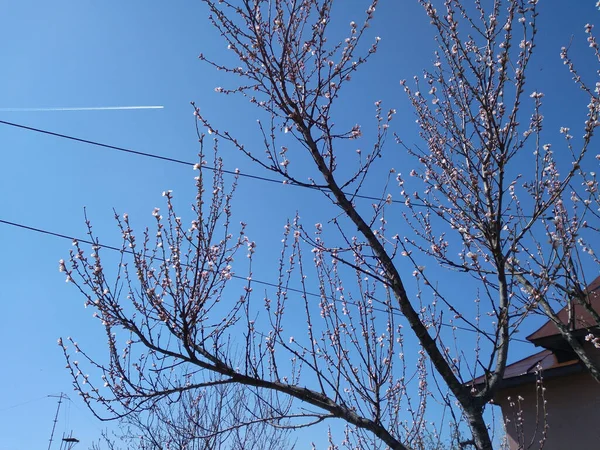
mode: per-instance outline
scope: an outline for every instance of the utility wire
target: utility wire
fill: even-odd
[[[0,219],[0,223],[10,226],[42,234],[70,240],[71,241],[76,241],[106,249],[120,252],[124,251],[132,255],[133,252],[114,246],[103,244],[86,239],[82,239],[60,233],[55,232],[18,223]],[[288,287],[284,290],[319,298],[323,297],[319,294],[313,293],[290,287]],[[250,282],[274,288],[281,288],[277,284],[252,278]],[[477,331],[472,329],[442,322],[441,325],[443,326],[476,333]],[[392,314],[398,317],[403,317],[398,308],[391,306]],[[248,281],[247,277],[236,275],[232,275],[233,278],[239,279],[244,281]],[[372,307],[373,310],[380,312],[387,313],[386,309]],[[513,337],[512,340],[525,343],[531,343],[528,341]],[[356,302],[346,301],[346,303],[356,306]],[[330,301],[334,299],[327,297]]]
[[[51,131],[28,126],[11,122],[0,120],[0,124],[47,135],[82,143],[113,150],[159,160],[193,167],[195,163],[165,156],[149,153],[112,145]],[[262,176],[224,169],[221,168],[220,171],[227,174],[281,185],[292,186],[317,190],[327,190],[326,188],[316,187],[305,184],[301,184],[291,181],[272,178]],[[343,192],[344,194],[353,198],[375,201],[382,201],[381,197],[370,196],[356,193]],[[412,200],[410,205],[414,206],[428,208],[436,208],[436,207]],[[392,198],[390,203],[397,204],[406,204],[406,202],[401,200],[396,200]],[[216,172],[217,168],[207,165],[203,165],[203,168]],[[525,218],[531,218],[531,215],[521,215]]]
[[[8,411],[8,410],[16,408],[35,402],[39,401],[43,399],[50,397],[49,395],[45,395],[45,396],[40,397],[29,400],[16,404],[0,409],[0,412]]]
[[[0,219],[0,223],[19,228],[47,235],[84,243],[87,244],[97,246],[106,249],[120,252],[124,250],[118,247],[104,244],[100,244],[87,239],[82,239],[75,237],[42,229]],[[278,285],[273,283],[252,279],[252,282],[271,287],[278,287]],[[243,277],[238,275],[231,275],[235,278],[247,281],[247,277]],[[287,289],[287,290],[299,293],[304,293],[301,290],[292,288]],[[308,295],[320,297],[320,294],[309,293],[305,293]],[[133,252],[125,250],[126,253],[133,254]]]
[[[5,121],[0,120],[0,124],[6,125],[26,130],[44,134],[60,138],[91,145],[146,157],[193,167],[195,163],[190,162],[174,158],[149,153],[112,145],[59,133]],[[264,181],[280,184],[284,184],[280,180],[272,179],[255,175],[239,173],[231,170],[219,169],[224,173]],[[204,165],[202,167],[212,171],[218,170],[215,167]],[[297,186],[304,187],[299,185]]]
[[[6,121],[0,119],[0,124],[56,137],[82,143],[136,155],[193,167],[195,163],[178,159],[116,146],[95,141],[55,132]],[[285,183],[281,180],[224,169],[218,169],[223,173],[282,185],[287,185],[317,190],[323,188],[312,187],[309,185],[304,185],[289,181]],[[344,194],[358,198],[376,201],[381,201],[382,199],[377,197],[351,193]],[[218,171],[214,166],[203,165],[202,168],[214,171]],[[404,202],[399,200],[392,200],[393,203],[404,204]]]
[[[179,164],[193,167],[194,163],[175,158],[168,157],[112,145],[55,132],[6,121],[0,119],[0,124],[69,140],[136,155]],[[40,233],[71,240],[77,240],[92,245],[99,245],[89,240],[75,238],[70,236],[3,220],[0,219],[0,223]],[[284,181],[271,178],[224,169],[220,169],[223,173],[282,185]],[[369,200],[380,201],[381,198],[359,194],[353,194],[345,193],[354,197]],[[320,294],[312,293],[293,288],[286,288],[290,291],[320,298]],[[465,331],[476,332],[475,330],[451,324],[441,323],[442,326],[451,327]],[[253,279],[252,282],[271,287],[278,288],[278,284]],[[315,189],[310,186],[298,184],[293,182],[289,182],[285,185]],[[100,245],[101,247],[116,251],[122,251],[121,248],[105,245]],[[203,165],[203,168],[213,171],[218,171],[214,166]],[[401,316],[401,314],[397,308],[391,307],[394,315]],[[392,203],[400,204],[404,204],[405,202],[392,199]],[[244,277],[233,275],[234,278],[245,280],[247,279]],[[529,341],[513,338],[516,341],[529,343]],[[382,312],[387,311],[375,307],[372,309]],[[412,202],[416,206],[427,206],[425,205]]]

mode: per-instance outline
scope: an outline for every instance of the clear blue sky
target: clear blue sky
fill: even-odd
[[[126,1],[30,1],[2,2],[0,6],[0,108],[77,107],[139,105],[164,105],[164,110],[76,112],[0,112],[0,119],[194,162],[197,146],[190,101],[196,101],[207,115],[222,127],[237,132],[248,146],[259,145],[255,111],[240,98],[218,98],[213,88],[224,84],[218,73],[196,59],[200,52],[217,57],[226,47],[206,21],[207,12],[199,1],[158,2]],[[62,415],[56,432],[73,429],[82,442],[77,448],[86,448],[103,429],[75,396],[56,341],[59,336],[73,336],[86,348],[101,352],[104,342],[102,331],[83,307],[84,300],[58,271],[58,260],[68,255],[70,242],[0,224],[0,300],[2,307],[0,385],[0,450],[47,448],[57,399],[45,396],[65,392],[73,399],[68,417]],[[119,236],[112,219],[112,209],[128,213],[136,226],[149,224],[153,207],[162,205],[161,191],[171,188],[185,209],[194,196],[192,168],[93,147],[0,125],[0,193],[0,218],[72,236],[84,236],[83,207],[87,208],[101,242],[118,245]],[[345,111],[338,121],[367,123],[374,100],[383,99],[385,107],[398,109],[394,130],[409,142],[417,141],[412,113],[398,82],[430,67],[433,45],[432,30],[416,0],[382,0],[370,33],[382,37],[380,51],[350,86]],[[569,75],[560,62],[559,51],[574,35],[573,50],[583,63],[589,59],[582,27],[600,17],[591,1],[541,0],[540,33],[529,89],[545,91],[547,127],[580,126],[583,113],[581,101],[573,110],[573,99],[583,99],[568,83]],[[333,215],[327,201],[314,192],[242,179],[236,203],[236,217],[249,223],[249,235],[259,243],[255,277],[274,282],[276,274],[269,263],[279,252],[279,235],[286,219],[298,210],[308,224],[325,221]],[[222,148],[227,168],[268,176],[226,145]],[[360,20],[367,1],[345,0],[335,4],[340,16]],[[397,170],[411,163],[390,140],[386,157]],[[531,349],[516,345],[512,360]]]

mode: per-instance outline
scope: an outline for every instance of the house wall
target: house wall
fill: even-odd
[[[547,432],[543,450],[600,450],[600,386],[587,372],[544,380],[546,407],[546,416]],[[496,396],[496,403],[501,406],[505,421],[508,443],[511,450],[532,449],[539,449],[544,427],[542,401],[541,396],[537,394],[535,382],[503,390]],[[539,399],[539,407],[535,402]],[[523,399],[519,402],[519,396]]]

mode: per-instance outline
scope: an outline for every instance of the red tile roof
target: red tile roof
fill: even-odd
[[[507,366],[504,373],[503,382],[504,387],[512,386],[527,382],[534,379],[536,368],[540,366],[545,377],[556,375],[557,376],[578,371],[583,369],[578,359],[567,356],[569,360],[564,360],[564,351],[562,363],[557,355],[558,349],[546,349],[540,352],[520,360]],[[537,345],[549,343],[547,338],[560,335],[556,327],[550,320],[526,339]],[[574,303],[575,330],[581,330],[599,325],[579,303]],[[585,290],[593,310],[600,312],[600,275]],[[563,323],[567,324],[569,319],[568,310],[566,306],[557,315]],[[485,376],[481,376],[471,381],[472,385],[482,385],[485,381]]]
[[[590,328],[598,325],[588,312],[583,307],[580,303],[574,302],[574,308],[575,330]],[[586,291],[590,304],[593,309],[600,312],[600,275],[587,287]],[[560,334],[555,326],[550,320],[526,339],[532,342],[541,339]],[[566,306],[557,314],[562,323],[567,324],[569,320],[568,308]]]
[[[559,362],[555,354],[550,350],[544,350],[507,366],[505,371],[503,380],[505,381],[518,378],[529,375],[534,375],[537,367],[540,366],[545,376],[551,375],[548,371],[565,367],[576,366],[580,363],[576,358],[568,361]],[[483,375],[473,380],[473,385],[478,385],[483,384],[485,379]]]

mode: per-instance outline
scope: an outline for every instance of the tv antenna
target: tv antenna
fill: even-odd
[[[63,399],[70,400],[67,395],[61,392],[60,395],[48,395],[48,397],[53,397],[58,398],[58,403],[54,419],[50,438],[48,448],[48,450],[51,450],[53,440],[56,426],[61,406]],[[63,431],[63,433],[60,446],[60,450],[70,450],[80,441],[73,436],[72,430],[67,437]]]

